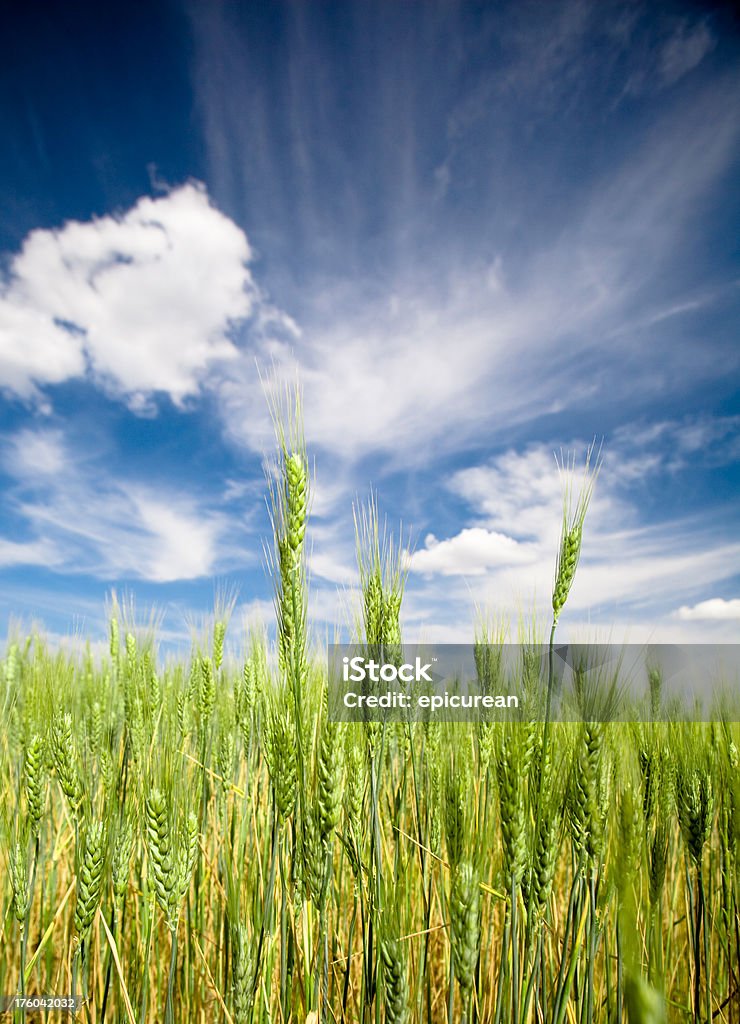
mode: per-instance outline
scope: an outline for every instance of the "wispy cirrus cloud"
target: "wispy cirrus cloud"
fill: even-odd
[[[632,62],[623,93],[624,96],[641,97],[653,93],[658,93],[673,86],[699,66],[717,45],[718,37],[712,26],[710,16],[697,18],[670,16],[664,19],[633,24],[631,34]]]
[[[660,76],[665,85],[670,86],[698,66],[704,58],[714,47],[718,41],[705,19],[692,23],[687,19],[682,19],[661,48],[658,67]]]
[[[61,566],[65,560],[61,551],[52,543],[45,539],[19,542],[0,538],[0,567],[7,568],[18,566],[37,566],[52,567]]]
[[[109,474],[104,455],[87,455],[71,449],[60,430],[26,429],[6,439],[3,467],[11,482],[6,492],[6,509],[18,523],[24,539],[5,538],[0,545],[0,562],[6,565],[44,565],[58,572],[89,575],[108,580],[130,578],[161,583],[210,576],[227,564],[246,566],[255,561],[255,553],[247,549],[241,517],[232,516],[217,502],[177,488]]]
[[[713,416],[705,414],[673,419],[657,419],[650,422],[644,419],[619,428],[614,432],[614,443],[623,455],[632,456],[623,460],[623,472],[629,472],[628,467],[640,468],[639,462],[634,461],[638,451],[651,452],[651,462],[655,468],[660,467],[673,473],[685,469],[700,455],[702,468],[714,468],[731,465],[740,461],[740,416]]]
[[[652,398],[708,385],[719,376],[738,372],[740,359],[728,351],[724,335],[697,345],[691,316],[721,301],[734,301],[731,281],[712,291],[691,283],[686,261],[696,234],[695,212],[736,159],[740,129],[726,102],[725,89],[740,100],[740,82],[731,78],[720,88],[703,90],[685,107],[666,112],[643,143],[587,185],[575,216],[560,230],[527,228],[525,249],[505,247],[486,261],[462,257],[453,243],[443,244],[430,260],[409,261],[384,295],[367,288],[365,281],[329,284],[307,297],[301,337],[286,338],[275,332],[258,346],[290,380],[299,366],[305,389],[305,419],[310,443],[348,463],[380,451],[395,464],[414,464],[475,442],[483,431],[490,438],[542,418],[591,410],[606,401],[609,408],[643,408]],[[229,364],[218,387],[227,433],[239,443],[256,448],[265,436],[264,418],[253,414],[260,404],[259,386],[245,361]]]

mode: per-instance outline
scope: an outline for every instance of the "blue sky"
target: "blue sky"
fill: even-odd
[[[413,536],[405,616],[407,635],[439,641],[470,639],[475,606],[511,616],[536,608],[546,617],[560,522],[561,486],[553,452],[583,452],[594,437],[604,438],[604,461],[563,630],[666,640],[735,640],[740,622],[740,348],[737,343],[740,115],[740,30],[729,5],[556,0],[546,3],[389,2],[167,3],[17,7],[0,44],[0,204],[0,614],[9,622],[42,620],[52,636],[104,632],[107,594],[132,594],[142,617],[157,608],[166,641],[182,642],[221,592],[237,593],[235,640],[245,618],[269,618],[271,591],[264,569],[266,463],[272,431],[258,366],[279,380],[302,379],[307,439],[316,472],[311,535],[312,615],[319,631],[351,614],[355,582],[352,504],[375,488],[390,525]]]

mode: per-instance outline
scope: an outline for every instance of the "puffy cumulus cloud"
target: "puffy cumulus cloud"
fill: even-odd
[[[85,371],[85,359],[80,335],[55,323],[53,316],[46,311],[36,308],[11,284],[0,292],[0,386],[24,397],[30,397],[36,390],[35,384],[58,384],[70,378],[81,376]]]
[[[454,537],[441,541],[429,533],[425,539],[424,548],[414,552],[409,563],[411,571],[427,574],[440,574],[445,576],[464,575],[482,575],[496,567],[526,564],[537,555],[527,544],[521,544],[505,534],[478,527],[464,529]]]
[[[693,606],[682,606],[676,614],[679,619],[686,621],[696,620],[700,621],[715,620],[723,621],[730,620],[740,620],[740,599],[731,599],[713,598],[701,602]]]
[[[111,393],[125,397],[133,409],[143,409],[154,392],[165,392],[177,403],[198,392],[201,381],[214,361],[234,359],[238,353],[229,336],[233,324],[251,315],[259,299],[248,265],[252,255],[245,233],[212,205],[203,186],[192,182],[155,198],[143,197],[127,212],[82,222],[70,221],[58,230],[40,229],[29,233],[0,287],[0,386],[27,399],[37,394],[39,387],[90,374]]]

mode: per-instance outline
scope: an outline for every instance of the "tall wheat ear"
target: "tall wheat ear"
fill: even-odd
[[[557,462],[559,470],[564,482],[563,495],[563,515],[559,548],[556,563],[555,582],[552,597],[553,623],[557,623],[572,586],[580,556],[584,521],[592,498],[594,487],[602,465],[602,447],[594,441],[587,450],[581,483],[574,502],[573,495],[573,480],[576,470],[574,455],[564,456],[562,452]]]

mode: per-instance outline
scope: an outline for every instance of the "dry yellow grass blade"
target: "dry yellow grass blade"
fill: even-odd
[[[40,955],[53,932],[55,926],[65,907],[68,900],[75,888],[76,882],[73,880],[65,893],[59,906],[52,920],[47,927],[37,948],[26,966],[25,975],[25,982],[28,983],[34,967]]]
[[[229,1012],[221,994],[215,982],[204,954],[198,941],[197,937],[193,934],[192,938],[196,949],[203,963],[209,985],[215,994],[219,1002],[228,1024],[234,1024],[233,1018]]]
[[[213,779],[221,783],[225,782],[224,778],[216,772],[204,765],[198,758],[194,757],[185,751],[180,749],[180,753],[188,760],[206,772]],[[244,790],[233,783],[227,783],[229,789],[242,798],[246,795]]]
[[[450,866],[447,861],[437,855],[428,847],[420,843],[413,837],[397,826],[394,826],[394,830],[399,834],[424,851],[449,871]],[[479,885],[482,890],[488,894],[503,900],[507,898],[506,894],[500,891],[495,889],[486,882],[481,881]]]
[[[101,909],[98,907],[98,915],[104,929],[107,940],[109,944],[121,987],[122,996],[130,1024],[136,1024],[136,1020],[125,983],[115,940],[108,927]]]
[[[447,929],[450,925],[446,922],[429,928],[420,930],[400,936],[398,941],[401,942],[409,941],[413,939]],[[353,953],[351,957],[343,957],[330,961],[329,966],[334,966],[348,963],[347,962],[349,958],[351,960],[363,956],[363,950]]]

